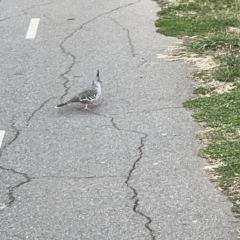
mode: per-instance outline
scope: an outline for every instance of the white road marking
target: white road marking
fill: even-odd
[[[1,146],[5,132],[4,130],[0,130],[0,148]]]
[[[6,204],[2,203],[0,203],[0,211],[6,208],[8,206]]]
[[[32,18],[30,22],[28,30],[26,35],[26,39],[31,39],[35,38],[37,31],[38,26],[40,19],[41,18]]]

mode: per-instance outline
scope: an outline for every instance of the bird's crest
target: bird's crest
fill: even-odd
[[[99,70],[97,70],[97,74],[95,78],[92,83],[93,86],[98,84],[99,82],[102,83],[101,79],[100,81]]]

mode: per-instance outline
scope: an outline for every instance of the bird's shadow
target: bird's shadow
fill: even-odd
[[[73,104],[65,106],[64,106],[60,108],[56,109],[57,113],[61,115],[69,115],[69,114],[73,115],[77,115],[81,114],[82,115],[95,114],[101,112],[100,110],[102,106],[102,104],[97,105],[93,105],[89,104],[88,106],[89,110],[86,110],[84,109],[85,105],[83,104]]]

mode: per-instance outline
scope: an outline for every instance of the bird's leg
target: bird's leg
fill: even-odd
[[[99,104],[96,102],[92,102],[93,105],[97,106]]]
[[[85,110],[91,110],[88,108],[88,104],[87,103],[84,109]]]

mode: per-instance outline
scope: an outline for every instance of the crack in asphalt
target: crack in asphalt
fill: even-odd
[[[34,5],[28,8],[21,10],[24,14],[29,15],[31,15],[26,11],[33,9],[33,8],[47,5],[53,4],[55,2],[52,0],[49,1],[51,2],[40,4]]]
[[[130,183],[133,171],[136,169],[136,165],[142,160],[143,152],[144,142],[148,135],[145,133],[143,133],[132,130],[123,129],[119,128],[115,122],[112,116],[110,120],[113,127],[119,131],[123,131],[134,132],[139,134],[143,134],[144,136],[140,138],[140,146],[137,148],[139,153],[138,158],[134,162],[128,174],[127,178],[125,182],[128,188],[132,190],[134,194],[131,199],[135,199],[134,203],[133,210],[136,214],[138,214],[147,219],[148,222],[145,225],[151,235],[151,239],[155,240],[156,238],[154,235],[153,231],[150,227],[152,220],[149,216],[146,215],[138,209],[139,204],[138,193],[137,191]],[[132,5],[140,2],[140,0],[136,2],[130,3],[126,5],[122,6],[101,14],[95,17],[84,23],[67,36],[63,40],[59,45],[62,51],[66,56],[70,56],[72,58],[72,62],[65,72],[60,75],[65,81],[63,85],[65,89],[65,93],[60,97],[62,102],[63,97],[67,95],[70,88],[68,84],[70,80],[66,76],[72,69],[76,62],[76,56],[71,53],[64,48],[64,43],[70,38],[78,31],[80,30],[86,25],[93,21],[102,16],[118,10],[122,8],[125,8]],[[26,180],[21,182],[16,185],[8,187],[9,203],[5,206],[10,206],[15,202],[14,192],[17,188],[29,182],[35,178],[30,178],[26,173],[22,173],[10,168],[7,168],[0,166],[0,169],[10,171],[14,174],[18,174],[24,177]],[[132,56],[135,57],[135,49],[130,37],[130,33],[129,30],[116,21],[112,20],[117,24],[123,28],[127,33],[128,40]],[[7,146],[11,145],[18,137],[21,132],[16,128],[14,118],[12,122],[12,127],[16,133],[14,138],[9,142]],[[40,107],[35,110],[30,116],[27,120],[27,125],[29,124],[30,120],[34,117],[35,113],[41,109],[50,99],[48,99],[40,105]],[[89,177],[85,177],[84,179],[100,178],[95,176],[91,176]],[[26,9],[22,10],[25,14],[29,14],[26,11],[34,7],[36,6]],[[47,5],[53,3],[51,0],[51,3],[45,4],[41,5]],[[52,175],[48,177],[53,177]]]
[[[15,120],[13,116],[11,126],[14,130],[15,131],[15,135],[13,139],[6,145],[9,146],[15,141],[17,141],[15,140],[19,137],[20,131],[15,125]]]
[[[49,98],[41,104],[37,109],[35,109],[27,119],[27,121],[26,119],[27,123],[26,126],[28,126],[31,120],[37,112],[41,110],[45,105],[46,103],[50,101],[51,98]]]
[[[62,176],[51,175],[47,176],[33,177],[30,178],[33,179],[43,179],[52,178],[67,179],[77,179],[82,180],[95,179],[99,179],[114,178],[125,178],[125,176],[88,176],[84,177],[70,176]]]
[[[52,0],[48,3],[36,5],[32,5],[34,6],[21,10],[20,10],[23,14],[27,15],[29,15],[29,13],[27,11],[32,9],[36,7],[48,5],[52,4],[55,2]],[[22,14],[18,14],[16,15],[11,16],[1,19],[0,18],[0,22],[5,21],[12,18],[17,17],[23,16],[22,15]]]
[[[123,30],[127,32],[127,37],[130,48],[130,50],[132,57],[136,57],[135,49],[134,45],[130,36],[130,31],[125,27],[117,21],[115,19],[109,18],[111,20],[117,25],[121,27],[122,27]]]
[[[113,127],[118,130],[121,131],[121,130],[114,121],[114,117],[111,117],[110,121]]]
[[[12,17],[7,17],[3,19],[0,19],[0,22],[10,19]]]
[[[5,146],[3,146],[1,151],[0,152],[0,158],[4,149],[5,149],[13,143],[18,137],[20,133],[20,131],[15,125],[15,117],[13,116],[11,121],[11,125],[10,125],[13,130],[14,130],[15,134],[15,135],[12,140],[8,142]]]
[[[13,173],[14,174],[18,174],[24,176],[26,179],[26,181],[23,181],[14,186],[12,186],[8,187],[8,193],[9,201],[6,205],[5,203],[4,206],[0,207],[0,211],[4,210],[7,207],[11,206],[15,200],[14,194],[14,190],[17,188],[30,181],[30,179],[26,173],[22,173],[15,170],[11,168],[7,168],[2,166],[0,166],[0,169],[7,171],[9,171]],[[11,122],[11,126],[14,130],[15,131],[15,135],[11,141],[6,145],[4,146],[0,152],[0,157],[2,156],[2,152],[14,142],[19,137],[20,131],[15,125],[15,119],[13,115]]]
[[[134,204],[133,211],[137,214],[138,214],[147,219],[147,224],[146,222],[145,226],[148,230],[150,233],[151,239],[154,240],[156,239],[153,229],[150,226],[152,219],[141,211],[137,209],[139,205],[139,199],[137,198],[138,194],[137,189],[132,186],[131,186],[130,182],[132,175],[133,171],[136,169],[136,165],[141,161],[143,154],[144,140],[149,136],[145,133],[141,133],[145,135],[140,139],[140,146],[138,147],[139,155],[138,157],[133,164],[131,169],[130,170],[127,178],[125,182],[128,187],[132,190],[134,194],[131,199],[135,199]]]
[[[139,205],[139,199],[137,198],[138,194],[138,193],[137,189],[133,187],[130,183],[130,182],[132,175],[132,174],[136,168],[137,164],[142,160],[143,154],[144,142],[148,136],[146,133],[134,130],[124,129],[120,128],[116,123],[115,124],[114,117],[100,114],[95,114],[106,118],[110,118],[110,121],[113,127],[114,128],[119,131],[122,131],[131,132],[143,135],[140,139],[140,145],[137,149],[139,153],[139,155],[137,159],[134,162],[131,169],[130,169],[126,180],[125,181],[126,184],[128,188],[129,188],[133,191],[133,195],[130,200],[131,200],[135,199],[134,203],[133,210],[135,213],[140,215],[146,219],[147,219],[147,224],[146,222],[145,226],[149,232],[152,240],[156,240],[156,236],[154,235],[154,231],[150,226],[152,219],[141,211],[137,209]]]
[[[66,56],[70,56],[72,58],[72,62],[65,72],[59,75],[65,80],[63,85],[65,90],[64,94],[60,97],[61,102],[66,95],[67,95],[70,88],[68,85],[69,81],[70,81],[66,76],[72,69],[76,62],[76,56],[69,51],[67,51],[64,47],[64,43],[85,26],[90,23],[103,16],[111,13],[120,9],[128,7],[135,4],[139,3],[142,0],[138,0],[138,1],[127,4],[113,9],[107,12],[103,13],[102,13],[91,19],[87,21],[82,24],[72,32],[66,36],[60,44],[60,48],[62,51]]]
[[[60,100],[62,101],[64,97],[65,96],[67,95],[70,88],[68,85],[69,81],[70,81],[65,75],[69,73],[74,65],[75,65],[76,61],[76,56],[71,53],[72,52],[67,52],[63,46],[64,42],[69,38],[67,37],[59,44],[61,45],[59,45],[62,51],[66,56],[70,56],[72,58],[72,62],[70,66],[69,65],[68,69],[63,73],[59,75],[65,80],[63,84],[65,91],[63,95],[61,96]]]
[[[141,1],[142,0],[138,0],[138,1],[130,3],[126,5],[115,8],[105,13],[103,13],[95,17],[84,23],[79,27],[76,29],[66,37],[64,39],[59,45],[62,51],[66,56],[70,56],[72,58],[72,62],[65,72],[60,75],[61,77],[65,79],[64,85],[65,91],[65,93],[61,96],[61,100],[62,100],[64,96],[68,94],[68,90],[71,88],[67,86],[69,81],[70,81],[65,75],[69,73],[74,65],[76,61],[76,57],[70,52],[65,49],[63,45],[70,38],[78,31],[82,29],[84,26],[102,16],[118,10],[132,5],[137,3]],[[0,169],[12,172],[14,174],[18,174],[24,176],[26,180],[19,183],[13,186],[8,187],[8,192],[9,202],[2,208],[0,210],[2,210],[7,207],[12,205],[15,201],[14,192],[17,188],[29,182],[32,178],[29,177],[26,173],[22,173],[15,170],[11,168],[6,168],[0,165]],[[15,135],[13,139],[6,145],[2,148],[2,150],[11,145],[18,137],[20,133],[20,131],[15,125],[14,117],[13,116],[11,126],[14,130],[15,131]],[[27,120],[27,126],[36,113],[37,112],[44,107],[44,106],[50,99],[50,98],[45,101],[35,110],[32,113]],[[51,1],[51,2],[43,4],[33,6],[22,10],[23,13],[28,14],[27,11],[37,6],[48,5],[53,3],[53,1]],[[84,179],[87,179],[96,178],[93,176],[91,177],[87,177]],[[10,17],[0,20],[1,21],[3,21],[8,19],[12,17]],[[1,156],[2,155],[2,151],[1,150],[0,155]]]
[[[14,193],[15,189],[29,182],[32,179],[25,173],[19,172],[11,168],[7,168],[2,166],[0,166],[0,169],[12,172],[14,174],[18,174],[24,176],[26,180],[19,183],[13,186],[8,187],[8,192],[9,202],[2,207],[1,206],[0,211],[13,204],[15,200]],[[0,152],[0,157],[2,156],[2,152],[14,142],[16,141],[20,134],[20,130],[16,127],[15,122],[15,118],[13,115],[11,122],[11,126],[15,132],[15,135],[12,140],[8,142],[8,144],[3,147]],[[31,120],[37,112],[45,106],[45,104],[52,98],[49,98],[40,105],[37,109],[33,111],[29,118],[28,117],[26,126],[28,126]]]
[[[144,136],[140,138],[140,145],[138,148],[139,155],[138,157],[133,164],[131,169],[130,169],[129,173],[125,182],[127,186],[128,187],[132,190],[134,194],[131,199],[132,200],[136,199],[135,200],[134,202],[133,211],[137,214],[138,214],[147,219],[147,223],[145,225],[149,232],[152,240],[155,240],[156,238],[153,230],[150,226],[152,219],[141,211],[139,209],[138,211],[139,202],[137,189],[133,187],[130,183],[130,182],[132,175],[132,174],[136,168],[137,164],[141,161],[143,156],[143,152],[144,142],[148,136],[146,133],[141,133],[145,135]]]
[[[15,200],[14,191],[19,187],[29,182],[30,182],[31,178],[25,173],[19,172],[11,168],[6,168],[2,166],[0,166],[0,169],[12,172],[14,174],[18,174],[22,176],[26,179],[25,181],[21,181],[21,182],[13,186],[8,187],[8,193],[9,201],[4,207],[0,208],[0,211],[13,204]]]
[[[9,203],[4,206],[5,207],[0,208],[0,210],[2,210],[8,206],[11,206],[15,200],[14,194],[14,190],[19,187],[27,183],[31,180],[29,176],[25,173],[19,172],[11,168],[6,168],[2,166],[0,166],[0,169],[4,170],[9,171],[15,174],[19,174],[25,177],[27,181],[23,181],[14,186],[12,186],[8,187],[8,189]],[[20,130],[15,126],[15,119],[13,115],[11,122],[11,126],[14,130],[15,131],[15,135],[11,141],[6,145],[4,146],[0,152],[0,158],[4,149],[5,150],[8,147],[14,142],[16,141],[20,134]],[[27,120],[27,122],[26,126],[28,126],[31,120],[37,112],[45,106],[45,104],[52,98],[49,98],[40,105],[37,109],[33,111]]]
[[[149,225],[151,224],[152,220],[151,218],[146,215],[142,212],[138,210],[137,209],[138,205],[139,207],[139,199],[136,199],[134,203],[134,209],[133,207],[134,212],[135,212],[143,217],[145,217],[148,221],[145,225],[145,226],[148,230],[150,232],[151,238],[152,240],[156,240],[156,236],[154,234],[153,228],[152,230]]]
[[[127,178],[125,182],[128,188],[129,188],[133,191],[133,195],[130,200],[134,200],[135,199],[134,203],[133,210],[135,213],[140,215],[146,219],[147,219],[147,223],[145,225],[149,232],[152,240],[154,240],[156,239],[153,229],[150,228],[150,225],[152,221],[152,219],[141,211],[139,210],[138,209],[139,203],[139,199],[137,198],[138,194],[138,192],[136,188],[134,188],[130,183],[130,179],[131,181],[132,174],[136,168],[137,164],[142,160],[143,154],[144,142],[148,136],[149,135],[143,132],[139,132],[134,130],[122,129],[119,127],[117,125],[114,121],[114,119],[115,118],[111,117],[110,121],[113,127],[118,130],[120,131],[124,131],[137,133],[143,135],[140,139],[140,145],[137,149],[139,153],[139,155],[137,159],[134,162],[128,174]]]
[[[142,66],[148,62],[147,59],[143,58],[141,59],[143,60],[138,66],[138,68]]]

